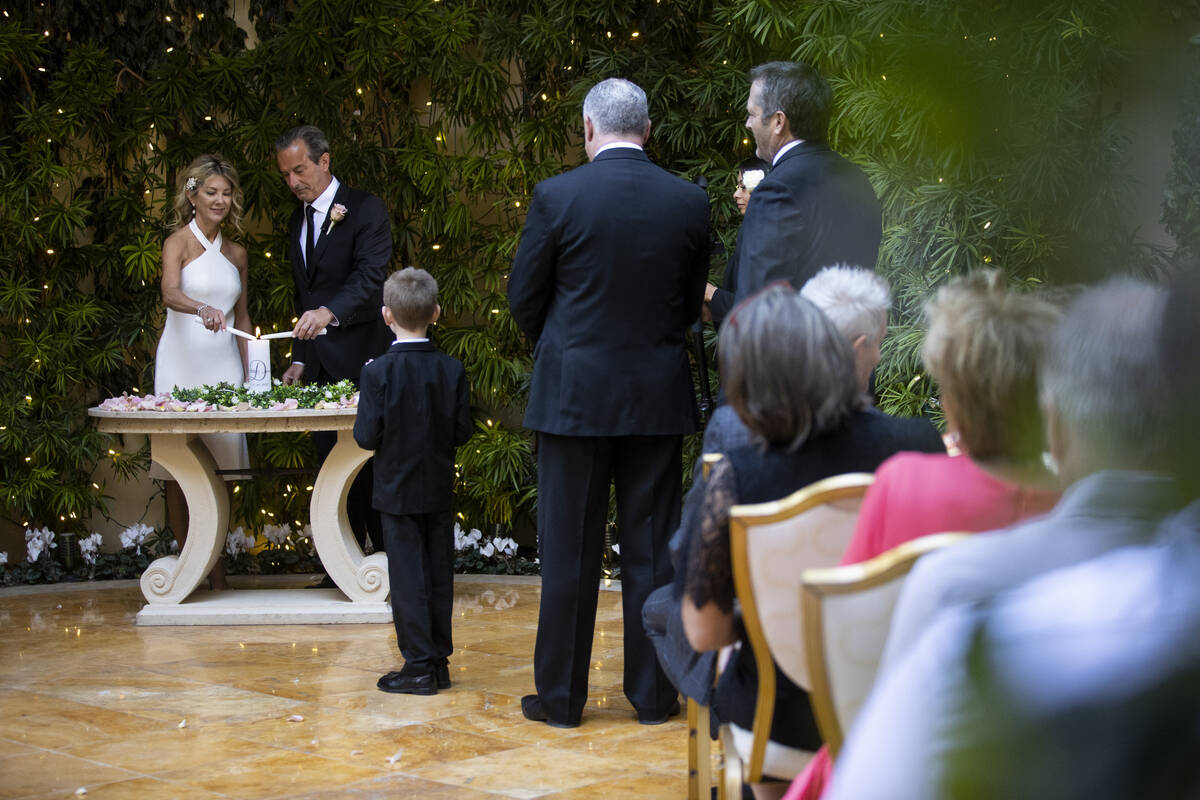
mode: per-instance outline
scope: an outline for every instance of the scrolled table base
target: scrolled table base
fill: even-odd
[[[315,483],[310,511],[315,546],[327,574],[353,602],[384,602],[389,594],[387,559],[383,553],[364,555],[351,530],[345,505],[352,481],[372,454],[357,446],[349,429],[338,431],[337,442],[326,458]]]
[[[167,556],[155,560],[141,576],[140,587],[149,604],[177,604],[183,601],[211,571],[220,556],[229,522],[229,501],[225,486],[215,473],[215,464],[208,450],[198,438],[189,434],[158,434],[152,437],[152,458],[169,472],[179,484],[188,504],[189,521],[186,542],[179,556]]]

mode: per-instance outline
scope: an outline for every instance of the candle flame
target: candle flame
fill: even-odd
[[[255,333],[255,337],[256,339],[261,337],[261,330],[259,326],[256,326]]]

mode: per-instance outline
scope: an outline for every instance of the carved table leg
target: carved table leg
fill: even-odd
[[[154,561],[141,576],[140,586],[149,604],[177,604],[183,601],[211,571],[220,556],[229,522],[229,500],[224,484],[216,475],[216,466],[208,450],[195,434],[151,434],[151,458],[166,469],[179,484],[187,502],[189,522],[185,545],[178,556],[165,556]]]
[[[357,602],[385,602],[389,592],[389,587],[386,555],[381,551],[365,557],[351,530],[345,503],[351,483],[372,453],[357,447],[350,429],[338,430],[337,442],[325,459],[315,482],[310,508],[314,545],[328,575],[351,600]]]

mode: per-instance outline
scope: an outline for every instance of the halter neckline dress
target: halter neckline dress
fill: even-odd
[[[244,369],[236,338],[227,331],[211,331],[196,322],[197,316],[167,308],[164,328],[156,351],[154,390],[156,394],[171,391],[174,387],[191,388],[227,382],[239,387],[244,381]],[[215,241],[209,242],[193,219],[187,226],[204,248],[204,254],[181,267],[180,290],[190,298],[225,312],[226,327],[233,328],[235,321],[234,309],[241,293],[242,283],[238,268],[221,253],[222,239],[219,231]],[[220,469],[243,469],[250,466],[244,434],[219,433],[200,435]],[[162,480],[171,477],[160,467],[152,464],[151,477]],[[222,476],[225,480],[237,479],[243,476],[229,474]]]

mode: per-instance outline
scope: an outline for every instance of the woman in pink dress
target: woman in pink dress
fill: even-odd
[[[922,355],[927,369],[939,386],[952,454],[899,453],[881,464],[864,500],[853,536],[841,564],[862,562],[918,537],[941,532],[979,532],[1008,527],[1021,519],[1050,510],[1060,495],[1054,477],[1045,469],[1042,421],[1038,406],[1037,372],[1043,349],[1061,315],[1056,307],[1032,295],[1008,291],[1001,272],[989,269],[947,283],[927,306],[928,327]],[[822,795],[832,764],[824,747],[795,780],[784,800],[814,800]]]

